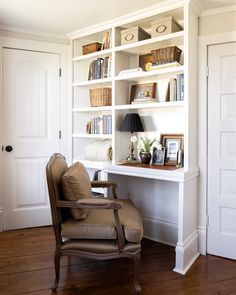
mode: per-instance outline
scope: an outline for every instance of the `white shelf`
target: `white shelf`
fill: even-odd
[[[115,50],[117,52],[126,52],[134,54],[145,54],[150,53],[152,49],[153,50],[163,47],[174,45],[182,45],[184,41],[184,31],[179,31],[181,32],[178,32],[162,36],[155,37],[129,44],[116,47]]]
[[[95,112],[106,111],[110,111],[112,110],[112,106],[104,106],[100,107],[88,107],[74,108],[73,107],[72,112]]]
[[[100,169],[98,170],[102,169],[101,170],[107,165],[109,164],[105,162],[96,161],[92,161],[83,159],[73,159],[73,163],[77,162],[81,162],[86,168],[95,169]]]
[[[170,102],[163,102],[151,103],[133,104],[119,105],[115,106],[115,109],[118,110],[138,109],[159,108],[168,108],[179,107],[183,107],[184,105],[184,101],[172,101]]]
[[[110,55],[112,51],[111,47],[110,49],[103,50],[101,51],[97,51],[89,54],[77,56],[73,58],[73,62],[81,61],[97,58],[101,56]]]
[[[116,81],[120,81],[124,80],[133,81],[147,80],[153,77],[166,74],[179,74],[184,72],[184,66],[177,66],[173,67],[170,67],[157,70],[138,72],[133,73],[119,76],[116,76],[115,79]]]
[[[106,84],[110,85],[112,80],[112,78],[104,78],[102,79],[93,80],[89,80],[83,81],[75,82],[71,85],[74,87],[85,86],[89,86],[101,84],[105,85]]]
[[[111,139],[112,137],[112,135],[110,134],[87,134],[75,133],[71,135],[73,136],[71,137],[76,138],[94,138],[107,139]]]

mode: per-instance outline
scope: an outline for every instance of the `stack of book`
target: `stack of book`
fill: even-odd
[[[94,80],[99,79],[106,78],[110,77],[111,67],[111,57],[107,56],[109,57],[102,58],[98,58],[90,63],[88,76],[88,80]]]
[[[171,78],[169,84],[169,100],[172,101],[183,101],[184,99],[184,74],[180,74],[175,77],[177,78]]]
[[[105,37],[103,38],[101,50],[105,50],[111,48],[111,33],[112,32],[108,31],[105,33]]]
[[[87,133],[90,134],[111,134],[112,132],[112,116],[110,115],[102,115],[95,117],[88,122],[87,125]]]
[[[158,102],[157,99],[149,97],[146,97],[142,98],[137,98],[132,101],[131,104],[136,104],[149,103],[153,103]]]

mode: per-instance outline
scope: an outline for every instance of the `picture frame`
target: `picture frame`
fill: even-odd
[[[177,165],[177,160],[178,152],[180,149],[184,150],[184,134],[161,134],[160,139],[160,144],[166,149],[165,158],[165,162],[164,160],[165,165]]]
[[[151,83],[135,84],[131,85],[130,96],[130,105],[135,100],[141,102],[145,102],[149,100],[152,100],[156,98],[156,83],[154,82],[155,83]]]
[[[155,165],[164,165],[165,159],[165,154],[166,148],[164,147],[160,148],[162,149],[157,149],[155,146],[153,149],[152,164]]]

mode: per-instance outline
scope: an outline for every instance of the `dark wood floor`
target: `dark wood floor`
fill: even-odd
[[[188,274],[183,276],[172,271],[174,264],[175,253],[174,248],[147,240],[143,240],[142,245],[142,256],[140,282],[142,289],[142,294],[165,295],[205,295],[212,294],[223,295],[236,294],[236,262],[231,260],[210,256],[200,256],[194,264]],[[0,295],[6,295],[23,294],[38,295],[53,294],[50,289],[54,279],[54,268],[53,264],[54,240],[53,232],[51,227],[40,228],[11,231],[0,233]],[[63,257],[61,265],[61,276],[58,290],[56,294],[63,295],[89,294],[98,295],[118,295],[134,294],[132,282],[132,276],[133,270],[131,261],[127,259],[123,259],[101,262],[102,261],[81,260],[75,257],[71,258]]]

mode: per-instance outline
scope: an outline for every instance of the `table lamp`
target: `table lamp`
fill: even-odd
[[[130,150],[130,154],[127,159],[129,161],[135,161],[136,159],[134,156],[134,142],[133,132],[143,132],[144,130],[140,117],[138,113],[127,113],[122,124],[120,131],[131,132],[131,134],[130,141],[131,141],[129,149]]]

